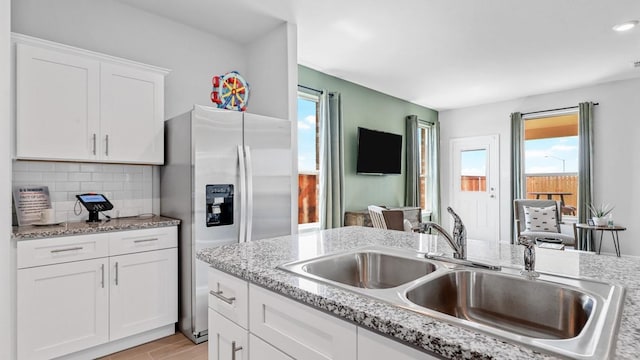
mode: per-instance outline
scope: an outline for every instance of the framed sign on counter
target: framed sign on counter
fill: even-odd
[[[51,208],[51,201],[48,186],[26,185],[28,186],[15,186],[13,189],[13,199],[18,225],[22,226],[40,222],[42,210]]]

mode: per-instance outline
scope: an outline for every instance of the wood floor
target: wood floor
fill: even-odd
[[[181,333],[176,334],[126,350],[101,358],[101,360],[194,360],[207,360],[208,353],[207,348],[207,342],[196,345],[188,339]]]

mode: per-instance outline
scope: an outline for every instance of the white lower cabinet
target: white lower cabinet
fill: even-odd
[[[209,307],[208,351],[210,360],[249,360],[249,348],[248,331],[242,328],[210,308]]]
[[[437,358],[426,353],[307,306],[288,298],[212,268],[209,268],[209,290],[218,294],[209,298],[209,360],[291,360],[295,359],[314,360],[359,360],[382,359],[407,360],[432,360]],[[248,327],[244,322],[248,310]]]
[[[23,269],[19,270],[17,276],[17,312],[18,354],[20,359],[50,359],[107,342],[109,338],[109,326],[108,259],[103,258]]]
[[[110,340],[116,340],[170,323],[176,323],[177,321],[177,248],[168,249],[110,257],[111,284],[110,289]]]
[[[249,353],[249,360],[294,360],[293,358],[285,354],[256,336],[252,334],[249,334],[249,345],[251,350]]]
[[[100,345],[105,355],[119,339],[147,332],[153,332],[162,327],[172,326],[177,320],[177,227],[170,227],[162,229],[148,230],[133,230],[100,234],[18,241],[17,246],[18,267],[17,274],[17,347],[19,360],[51,359],[89,349],[94,352]],[[115,246],[118,255],[110,256],[109,244],[114,245],[136,234],[143,236],[140,244],[151,244],[148,240],[149,232],[153,232],[153,238],[172,239],[161,243],[167,248],[155,248],[150,245],[130,250],[131,254],[123,254],[123,246]],[[143,341],[151,340],[148,335]]]

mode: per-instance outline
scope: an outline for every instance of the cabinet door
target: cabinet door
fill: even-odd
[[[106,161],[153,164],[162,164],[164,157],[164,77],[160,74],[114,64],[102,63],[100,80],[101,84],[101,137],[100,142],[102,146],[100,157]]]
[[[252,334],[249,334],[249,344],[251,350],[249,353],[249,360],[294,360],[292,358],[282,352],[264,341]]]
[[[75,55],[35,47],[23,44],[17,44],[16,73],[16,156],[20,159],[33,159],[92,160],[96,159],[99,118],[99,83],[100,69],[98,61]]]
[[[381,359],[408,360],[436,360],[438,358],[405,345],[368,330],[362,328],[358,328],[358,335],[357,339],[358,345],[357,360]]]
[[[209,324],[208,341],[208,360],[249,360],[248,336],[248,332],[239,326],[224,317],[212,309],[208,309]]]
[[[108,342],[109,312],[107,258],[82,261],[23,269],[17,270],[17,334],[18,358],[32,360],[53,358]]]
[[[115,340],[177,322],[177,248],[110,257],[111,284],[110,289],[110,341]]]

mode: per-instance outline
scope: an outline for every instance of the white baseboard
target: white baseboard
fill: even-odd
[[[108,355],[164,337],[171,335],[175,333],[175,324],[172,324],[139,334],[100,345],[84,350],[57,358],[55,359],[64,360],[79,360],[94,359]]]

